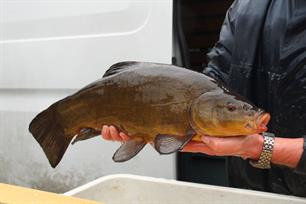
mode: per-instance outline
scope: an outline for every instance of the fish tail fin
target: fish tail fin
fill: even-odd
[[[56,167],[62,158],[72,139],[74,135],[70,136],[66,135],[63,127],[57,122],[56,113],[56,103],[37,115],[31,122],[29,126],[29,130],[40,145],[41,146],[49,161],[50,165],[54,168]]]

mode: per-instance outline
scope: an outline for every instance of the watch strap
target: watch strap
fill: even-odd
[[[262,151],[258,160],[257,161],[251,160],[250,159],[250,164],[254,167],[262,169],[267,169],[271,168],[271,164],[272,154],[274,146],[275,135],[273,133],[263,132],[262,135],[264,139],[264,141]]]

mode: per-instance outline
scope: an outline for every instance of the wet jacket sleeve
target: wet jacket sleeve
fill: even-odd
[[[203,73],[223,82],[226,83],[228,82],[228,77],[231,64],[231,55],[233,46],[235,29],[235,15],[239,2],[235,0],[231,6],[228,10],[221,29],[218,41],[212,49],[207,55],[209,63],[203,70]]]
[[[303,150],[304,150],[300,160],[295,170],[296,173],[302,174],[306,175],[306,136],[304,136],[304,141]]]

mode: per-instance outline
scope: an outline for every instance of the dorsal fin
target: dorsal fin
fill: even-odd
[[[103,76],[104,77],[111,76],[111,75],[119,73],[127,69],[134,68],[140,65],[143,62],[129,61],[123,61],[125,62],[121,62],[114,64],[107,70]]]
[[[174,65],[169,64],[157,63],[152,62],[134,61],[123,61],[125,62],[120,62],[113,65],[107,70],[103,76],[103,77],[107,77],[124,71],[127,70],[138,68],[140,67],[145,68],[159,67],[170,68],[174,67],[178,68],[182,68],[183,67],[178,67]]]

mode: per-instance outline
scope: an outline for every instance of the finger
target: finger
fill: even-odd
[[[130,137],[124,133],[122,132],[120,132],[119,135],[123,141],[127,141],[130,140]]]
[[[106,140],[111,140],[110,130],[108,126],[107,125],[103,125],[102,129],[102,133],[101,133],[103,138]]]
[[[180,151],[185,152],[189,152],[194,153],[201,152],[204,145],[198,144],[186,144],[182,150]]]
[[[117,130],[114,126],[110,126],[110,133],[112,140],[117,141],[122,141],[122,139],[119,135],[118,131]]]
[[[210,155],[214,155],[214,152],[205,144],[201,142],[194,142],[192,141],[190,142],[186,145],[185,146],[181,151],[184,152],[199,153],[202,153]]]
[[[201,137],[201,138],[203,142],[204,143],[217,155],[231,155],[233,156],[239,154],[243,139],[243,137],[214,137],[208,136],[210,137],[204,136]]]

